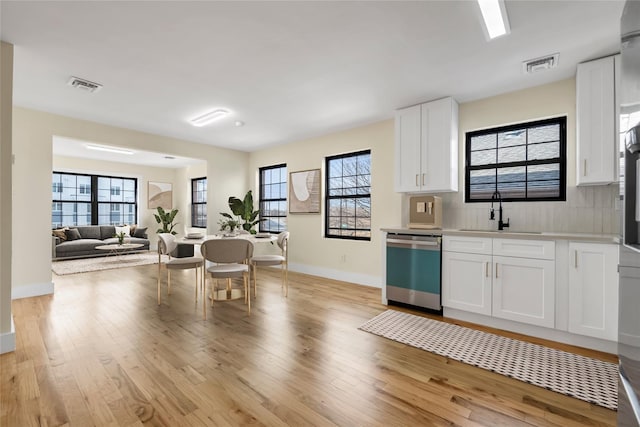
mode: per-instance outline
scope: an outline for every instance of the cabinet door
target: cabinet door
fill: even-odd
[[[422,147],[420,183],[423,191],[435,192],[448,191],[458,191],[458,104],[450,97],[427,103],[422,105]]]
[[[493,301],[492,314],[496,317],[546,327],[553,328],[555,324],[554,306],[555,296],[555,262],[551,260],[530,259],[524,258],[493,256]]]
[[[415,192],[420,190],[420,184],[421,174],[420,169],[421,147],[421,106],[417,105],[396,111],[395,120],[395,191],[400,192]]]
[[[614,56],[579,64],[578,65],[576,79],[577,103],[577,185],[607,184],[616,181],[615,166],[617,159],[617,147],[615,129],[615,77]]]
[[[491,315],[491,256],[486,255],[450,252],[444,251],[442,257],[442,306],[488,315]]]
[[[569,269],[569,331],[575,333],[613,341],[617,341],[618,323],[618,275],[617,271],[618,257],[618,245],[579,243],[569,243],[571,265]]]

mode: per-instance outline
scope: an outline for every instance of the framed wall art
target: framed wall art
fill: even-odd
[[[293,172],[290,173],[289,188],[289,213],[320,213],[320,177],[321,173],[320,169],[309,170]]]
[[[148,181],[148,209],[156,209],[157,207],[161,207],[166,210],[167,209],[172,209],[172,184],[159,182]]]

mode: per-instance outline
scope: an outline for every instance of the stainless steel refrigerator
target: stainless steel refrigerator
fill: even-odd
[[[640,0],[627,0],[621,20],[621,77],[619,95],[621,143],[621,148],[624,152],[624,161],[621,167],[621,191],[623,195],[622,224],[622,243],[620,247],[619,274],[619,320],[618,347],[620,370],[618,401],[618,426],[640,426],[640,244],[640,11]]]

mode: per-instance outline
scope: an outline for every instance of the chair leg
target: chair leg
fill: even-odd
[[[203,319],[206,320],[206,296],[205,298],[206,290],[206,277],[203,271],[202,284],[203,289],[202,295],[203,295],[202,299],[203,313]]]
[[[198,267],[197,267],[193,270],[195,270],[195,301],[197,304],[198,296]]]
[[[158,266],[157,288],[157,304],[160,305],[161,303],[161,263],[159,263]]]
[[[168,275],[168,295],[171,295],[171,270],[169,269],[167,269]]]
[[[285,280],[284,278],[285,287],[284,292],[286,298],[288,295],[288,263],[285,262],[283,265],[284,269],[284,274]]]
[[[250,279],[248,276],[248,272],[247,274],[243,274],[243,280],[245,288],[245,298],[246,296],[248,315],[250,316],[251,307],[250,288]]]
[[[253,274],[254,292],[254,298],[258,297],[257,296],[257,266],[255,263],[253,266]]]

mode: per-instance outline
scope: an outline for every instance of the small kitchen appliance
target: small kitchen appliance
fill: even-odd
[[[442,198],[435,196],[415,196],[410,198],[409,219],[408,228],[413,229],[442,229]]]

